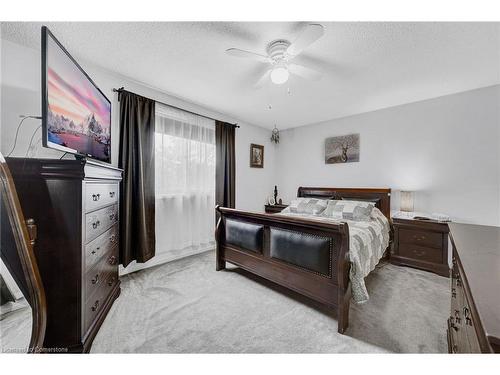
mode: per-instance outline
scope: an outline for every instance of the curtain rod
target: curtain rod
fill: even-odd
[[[117,89],[113,87],[113,91],[118,93],[122,92],[126,92],[143,97],[150,100],[154,100],[154,101],[186,112],[206,118],[212,120],[216,121],[220,121],[220,120],[212,118],[208,116],[202,115],[182,108],[153,99],[135,93],[124,89],[124,87],[122,87]],[[237,128],[241,128],[240,127],[237,123],[231,124],[233,123],[227,123]]]

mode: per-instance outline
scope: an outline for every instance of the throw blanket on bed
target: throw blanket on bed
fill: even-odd
[[[390,226],[389,222],[379,209],[374,208],[371,214],[372,221],[364,221],[342,220],[348,224],[350,245],[349,251],[351,264],[350,273],[350,278],[352,289],[352,298],[355,303],[363,303],[368,301],[369,297],[364,278],[375,268],[389,244],[389,240]],[[285,209],[279,214],[290,216],[298,216],[314,220],[337,223],[340,221],[334,219],[312,214],[298,214],[289,212]]]

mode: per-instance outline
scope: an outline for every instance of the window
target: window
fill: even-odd
[[[156,240],[157,254],[163,254],[168,253],[168,260],[188,255],[214,247],[215,210],[215,121],[203,117],[157,103],[156,109],[155,140],[155,173],[156,207]]]

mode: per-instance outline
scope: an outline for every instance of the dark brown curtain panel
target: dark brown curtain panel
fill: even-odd
[[[155,101],[122,90],[119,94],[120,108],[120,142],[119,165],[124,171],[123,181],[121,185],[120,230],[120,263],[126,266],[134,260],[140,263],[146,262],[155,255],[155,166],[154,162],[155,142]]]
[[[215,194],[216,198],[216,204],[224,207],[235,208],[235,126],[221,121],[216,121],[216,190]]]

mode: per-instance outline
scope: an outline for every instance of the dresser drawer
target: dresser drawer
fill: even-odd
[[[85,288],[84,301],[90,302],[90,299],[99,294],[101,283],[104,282],[104,276],[107,276],[100,269],[96,267],[90,271],[85,275]]]
[[[86,241],[84,242],[88,243],[96,238],[103,233],[109,228],[113,225],[118,222],[118,205],[114,205],[86,214],[86,231],[85,235]]]
[[[100,312],[106,303],[112,291],[118,282],[118,268],[115,272],[105,275],[105,278],[101,281],[101,285],[97,292],[90,297],[84,304],[83,313],[83,331],[85,336],[92,324],[98,316]]]
[[[90,270],[97,262],[103,255],[110,251],[112,247],[118,244],[118,226],[119,225],[115,224],[107,231],[89,243],[85,247],[85,269]]]
[[[118,200],[119,184],[115,183],[99,183],[85,182],[85,211],[87,212],[92,211],[105,206],[116,203]]]
[[[420,261],[434,263],[442,263],[442,251],[439,249],[428,247],[421,246],[410,244],[399,244],[399,255],[406,258],[414,259]]]
[[[439,249],[442,248],[443,240],[443,236],[441,233],[437,233],[426,231],[422,231],[414,229],[404,229],[400,228],[399,231],[399,239],[400,243],[410,244],[427,247],[431,247]]]
[[[474,318],[473,320],[472,314],[469,307],[467,303],[463,308],[464,323],[465,327],[465,332],[468,342],[469,349],[469,353],[481,353],[481,350],[478,337],[476,332]]]
[[[116,273],[118,269],[118,247],[114,246],[111,250],[102,257],[95,266],[85,274],[85,300],[87,301],[94,295],[103,287],[102,283],[110,273]]]

